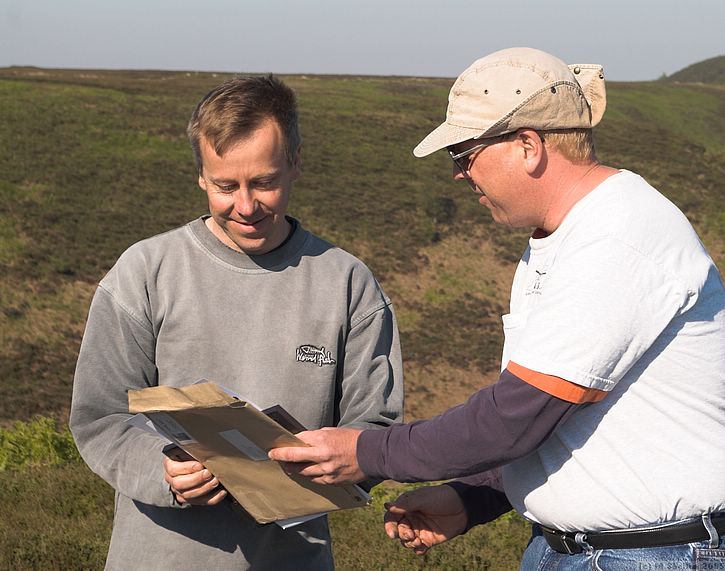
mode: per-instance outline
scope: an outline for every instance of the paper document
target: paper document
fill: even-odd
[[[156,430],[191,456],[205,465],[244,509],[259,523],[280,522],[284,527],[334,510],[366,506],[370,501],[370,496],[358,486],[336,486],[316,484],[301,476],[287,475],[278,463],[269,459],[267,454],[270,449],[282,446],[307,446],[292,433],[302,429],[300,423],[280,406],[262,411],[230,395],[213,382],[208,382],[182,387],[161,386],[128,392],[129,412],[142,413],[151,420]]]

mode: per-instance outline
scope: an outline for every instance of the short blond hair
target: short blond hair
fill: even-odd
[[[290,165],[294,162],[297,151],[301,143],[298,124],[298,115],[296,97],[292,89],[271,74],[266,76],[238,76],[228,80],[209,92],[197,105],[188,124],[187,132],[199,173],[203,170],[201,150],[201,138],[206,139],[220,157],[236,143],[251,135],[265,121],[270,119],[276,121],[284,136],[286,157]]]
[[[544,139],[546,145],[551,149],[555,150],[571,162],[576,164],[587,163],[596,160],[596,154],[592,129],[578,129],[547,130],[540,132]]]

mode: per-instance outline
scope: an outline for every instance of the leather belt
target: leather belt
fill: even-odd
[[[707,517],[697,517],[671,523],[621,530],[611,530],[591,532],[567,532],[540,526],[544,537],[551,548],[559,553],[570,554],[577,554],[589,549],[597,550],[604,549],[627,549],[675,545],[707,540],[712,540],[714,535],[725,535],[725,512],[710,514],[709,520],[706,524]],[[711,523],[712,529],[708,530],[707,523]]]

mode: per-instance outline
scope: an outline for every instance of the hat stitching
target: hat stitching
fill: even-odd
[[[465,78],[472,74],[477,74],[490,68],[501,67],[508,67],[520,69],[525,69],[537,75],[543,80],[547,81],[552,75],[551,70],[543,69],[538,65],[515,60],[504,60],[502,61],[485,62],[475,67],[472,67],[465,71],[459,78],[461,82],[465,80]]]
[[[541,91],[564,84],[568,84],[577,87],[591,108],[590,100],[583,88],[576,80],[561,79],[552,81],[550,79],[553,74],[550,70],[542,69],[539,65],[515,60],[500,60],[482,63],[475,67],[471,67],[464,71],[454,84],[449,95],[449,107],[446,114],[446,119],[445,123],[457,127],[478,130],[478,128],[465,126],[447,121],[452,107],[457,105],[455,99],[463,95],[462,85],[470,75],[479,73],[488,69],[502,67],[525,69],[534,74],[544,81],[549,81],[549,83],[539,90],[531,95],[499,120],[494,126],[499,124],[513,113],[524,105],[532,98],[538,95]],[[481,133],[477,138],[489,131],[493,126]],[[569,67],[565,68],[573,77],[573,73]],[[582,67],[588,67],[587,63],[579,66]]]
[[[560,80],[550,83],[533,93],[514,107],[508,112],[501,116],[501,118],[489,127],[485,129],[478,135],[472,138],[478,139],[492,130],[497,126],[504,122],[514,114],[529,103],[532,99],[538,96],[543,92],[549,91],[553,87],[565,86],[575,90],[584,98],[588,105],[590,105],[579,84],[568,80]],[[483,128],[463,125],[451,122],[447,118],[445,123],[454,127],[478,131]]]
[[[552,83],[540,89],[532,94],[513,109],[501,118],[484,132],[484,134],[492,130],[497,126],[504,122],[529,103],[533,99],[542,93],[549,91],[553,87],[558,87],[562,86],[572,88],[578,91],[581,96],[582,96],[589,107],[589,103],[583,93],[579,85],[567,80],[561,80]]]

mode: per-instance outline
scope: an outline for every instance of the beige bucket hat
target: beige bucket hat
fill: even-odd
[[[424,157],[438,150],[466,140],[493,137],[515,131],[521,128],[542,129],[591,128],[600,122],[606,106],[603,66],[591,64],[568,64],[545,52],[530,48],[511,48],[495,52],[476,61],[459,76],[451,89],[445,122],[429,134],[412,152],[417,157]]]

